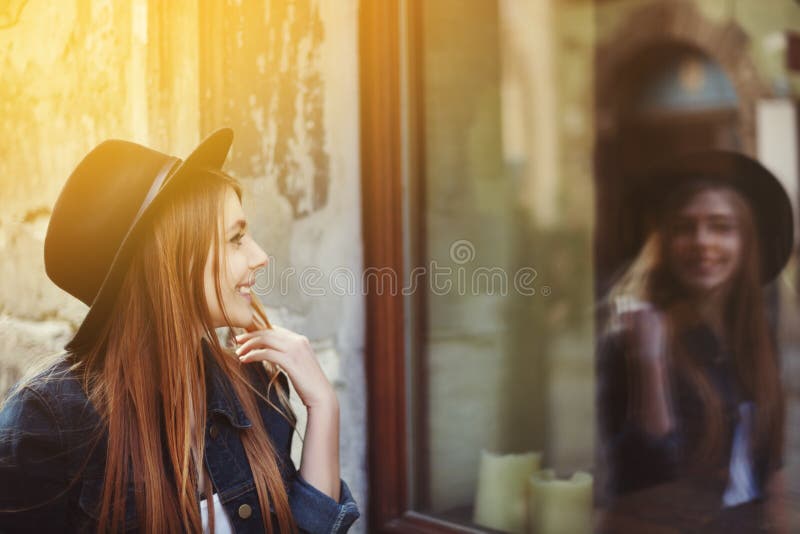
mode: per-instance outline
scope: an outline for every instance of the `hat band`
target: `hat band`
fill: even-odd
[[[133,220],[137,221],[144,211],[151,203],[161,188],[161,187],[175,165],[181,161],[178,157],[169,157],[167,161],[157,175],[148,191],[146,196]]]

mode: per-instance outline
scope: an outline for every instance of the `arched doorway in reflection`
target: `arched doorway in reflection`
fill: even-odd
[[[683,152],[708,148],[741,149],[738,119],[738,100],[735,89],[719,64],[697,49],[686,45],[666,44],[643,50],[624,73],[619,86],[617,152],[620,158],[620,171],[627,176],[638,176],[656,161]]]

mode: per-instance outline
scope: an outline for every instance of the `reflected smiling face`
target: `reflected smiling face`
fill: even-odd
[[[213,269],[213,242],[205,265],[204,286],[206,299],[214,326],[218,327],[226,325],[223,313],[223,305],[232,326],[246,328],[253,323],[253,311],[250,300],[257,297],[251,296],[251,289],[255,281],[255,271],[267,265],[267,255],[246,231],[247,222],[239,199],[232,188],[227,188],[222,218],[222,239],[217,253],[219,257],[220,277],[219,281],[222,303],[217,297]]]
[[[673,220],[669,221],[667,227],[667,254],[670,268],[678,280],[692,293],[705,294],[721,287],[732,279],[742,262],[743,244],[741,225],[736,207],[737,193],[725,188],[703,189],[692,196],[674,215]]]

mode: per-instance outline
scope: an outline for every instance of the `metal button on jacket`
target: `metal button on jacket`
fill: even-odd
[[[240,518],[245,519],[249,518],[252,514],[252,509],[250,505],[246,504],[242,504],[238,509],[238,514]]]

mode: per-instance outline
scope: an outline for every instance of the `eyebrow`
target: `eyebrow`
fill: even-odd
[[[710,219],[735,219],[736,215],[731,213],[715,212],[703,216]],[[677,215],[676,219],[693,219],[698,217],[695,214],[691,214],[682,213]]]
[[[236,221],[229,227],[228,232],[232,231],[238,227],[242,229],[246,228],[247,224],[247,223],[244,219],[240,219]]]

